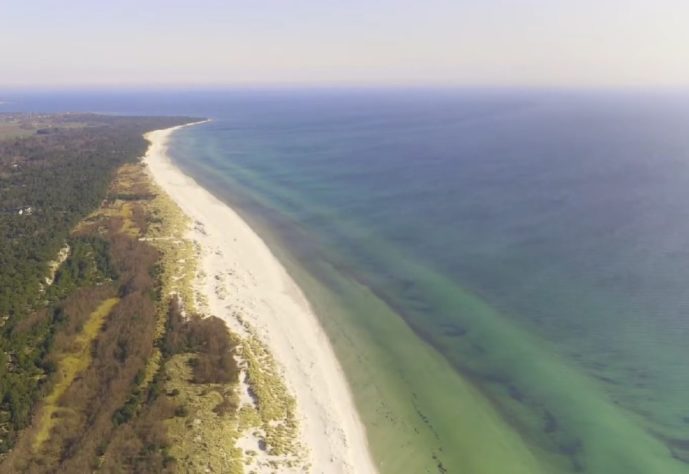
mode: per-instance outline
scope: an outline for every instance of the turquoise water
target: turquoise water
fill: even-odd
[[[212,92],[136,100],[120,98],[123,111],[189,113],[213,117],[212,123],[181,130],[172,141],[175,160],[209,189],[237,207],[270,243],[312,300],[344,366],[369,435],[373,454],[384,472],[553,473],[689,473],[689,157],[689,96],[658,94],[520,92],[510,91],[318,91]],[[113,110],[113,98],[107,98],[99,110]]]

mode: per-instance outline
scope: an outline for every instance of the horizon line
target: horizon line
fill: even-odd
[[[392,81],[388,83],[321,82],[249,83],[154,83],[107,83],[99,84],[79,83],[54,85],[44,84],[0,84],[0,93],[29,92],[133,92],[206,91],[230,91],[253,90],[280,91],[285,90],[446,90],[527,91],[561,91],[565,92],[586,91],[608,91],[689,92],[689,84],[665,85],[631,84],[471,84],[426,82],[409,83]]]

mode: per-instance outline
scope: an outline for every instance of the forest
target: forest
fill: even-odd
[[[142,135],[148,131],[188,123],[195,119],[183,117],[115,117],[86,114],[65,114],[50,116],[0,115],[0,453],[7,452],[15,445],[19,432],[31,423],[35,405],[49,390],[60,347],[82,328],[85,316],[94,310],[93,304],[104,297],[124,299],[125,293],[137,294],[133,287],[147,285],[152,292],[153,283],[140,279],[132,284],[133,273],[148,273],[157,256],[153,250],[138,248],[114,235],[76,234],[72,232],[77,224],[100,206],[106,197],[114,173],[123,164],[136,162],[145,152],[147,143]],[[146,296],[139,293],[115,308],[122,313],[132,309],[128,317],[135,317],[146,304]],[[50,275],[55,259],[63,248],[69,248],[69,255],[54,275]],[[127,256],[137,259],[139,266],[126,265]],[[121,328],[115,339],[125,338],[126,328]]]
[[[69,232],[79,220],[95,209],[104,198],[113,173],[122,163],[135,160],[145,152],[147,144],[142,135],[147,131],[182,124],[193,119],[178,117],[140,118],[69,114],[56,116],[50,133],[40,133],[42,129],[37,129],[34,136],[0,140],[0,269],[0,316],[6,321],[6,329],[10,329],[20,316],[31,310],[46,274],[48,262],[53,259],[63,245]],[[18,213],[23,209],[31,208],[31,213]]]
[[[242,472],[253,463],[275,470],[301,462],[302,448],[296,441],[295,402],[281,382],[278,366],[256,335],[248,329],[245,338],[229,331],[225,321],[208,313],[194,284],[201,275],[197,266],[201,249],[186,236],[191,221],[167,194],[157,186],[141,159],[148,145],[144,133],[199,120],[185,117],[114,117],[86,114],[44,115],[0,115],[0,472],[25,473],[101,472],[108,473]],[[244,450],[235,444],[245,431],[260,437],[255,449]]]

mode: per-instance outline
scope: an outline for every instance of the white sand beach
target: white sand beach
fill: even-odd
[[[145,137],[152,143],[144,159],[154,179],[193,221],[189,236],[201,249],[198,289],[207,299],[206,311],[226,321],[230,329],[240,334],[245,330],[237,316],[250,324],[255,333],[271,352],[283,373],[286,385],[296,400],[301,441],[308,451],[309,473],[374,473],[376,469],[368,449],[365,429],[359,418],[343,371],[324,332],[303,293],[264,242],[234,210],[207,191],[173,164],[166,153],[168,138],[178,127],[148,133]],[[240,440],[241,447],[252,440]]]

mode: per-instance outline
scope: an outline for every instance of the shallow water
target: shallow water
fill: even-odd
[[[189,113],[213,117],[212,123],[179,131],[172,144],[176,161],[203,184],[234,205],[266,236],[311,298],[345,368],[367,428],[375,456],[385,472],[503,472],[689,473],[689,293],[685,290],[689,274],[689,97],[669,94],[571,93],[496,91],[324,91],[220,92],[119,101],[117,111]],[[100,110],[113,110],[114,98],[102,99]]]

